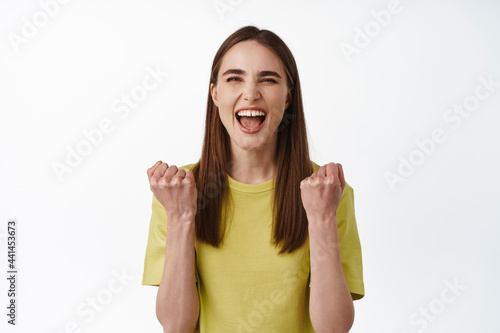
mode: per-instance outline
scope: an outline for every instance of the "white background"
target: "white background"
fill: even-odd
[[[152,201],[145,171],[159,159],[178,166],[198,161],[201,150],[211,62],[219,45],[235,30],[250,23],[274,31],[288,44],[296,59],[300,74],[312,159],[320,165],[330,162],[342,163],[347,181],[354,189],[357,221],[362,245],[366,296],[355,303],[356,317],[352,332],[498,332],[498,286],[499,180],[498,133],[500,97],[499,84],[460,123],[443,118],[454,104],[472,103],[481,78],[500,82],[500,1],[433,1],[401,0],[389,23],[382,28],[371,11],[387,10],[390,1],[259,1],[255,0],[187,1],[89,1],[77,0],[57,5],[57,12],[47,17],[38,1],[0,1],[0,166],[1,276],[6,276],[6,226],[8,219],[18,219],[18,326],[6,324],[7,280],[0,279],[0,332],[162,332],[155,315],[156,287],[140,286]],[[59,180],[53,167],[55,162],[64,164],[69,151],[87,140],[82,132],[96,129],[104,118],[113,126],[81,161]],[[115,103],[141,85],[149,67],[169,73],[127,116],[113,112]],[[392,187],[385,177],[388,172],[397,175],[402,160],[412,158],[417,166]],[[429,140],[438,127],[445,138],[425,155],[414,141]],[[89,303],[98,296],[106,303],[94,311]],[[348,58],[341,45],[361,46]],[[360,30],[372,35],[366,45],[360,44]],[[457,283],[466,290],[449,291],[448,283]],[[122,284],[114,280],[116,274],[129,276]],[[34,22],[41,27],[34,32],[25,27]]]

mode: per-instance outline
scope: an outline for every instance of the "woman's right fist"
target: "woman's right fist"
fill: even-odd
[[[149,178],[150,188],[157,200],[162,204],[166,211],[168,217],[174,216],[178,218],[193,220],[196,214],[197,204],[197,192],[194,174],[190,171],[187,172],[178,168],[174,165],[168,166],[168,164],[160,161],[147,170],[148,180]]]

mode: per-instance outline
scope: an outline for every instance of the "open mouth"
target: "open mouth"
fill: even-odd
[[[267,114],[261,111],[256,111],[244,110],[237,113],[236,117],[241,126],[242,126],[247,129],[250,130],[257,128],[264,122]]]
[[[240,116],[236,115],[238,121],[242,126],[246,128],[251,129],[255,128],[259,126],[264,122],[265,118],[265,116]]]

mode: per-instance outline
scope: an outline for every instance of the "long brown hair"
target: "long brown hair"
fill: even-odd
[[[239,42],[253,40],[267,47],[280,58],[286,73],[291,102],[285,111],[277,132],[277,172],[274,195],[273,214],[273,241],[276,247],[281,246],[280,253],[290,253],[303,245],[307,237],[307,217],[301,201],[300,182],[305,178],[311,175],[313,171],[309,155],[306,129],[299,77],[294,57],[285,43],[273,32],[252,26],[247,26],[241,28],[228,37],[222,44],[216,54],[213,62],[210,79],[211,84],[216,85],[219,71],[223,57],[230,48]],[[228,197],[227,176],[231,166],[231,155],[230,138],[220,119],[217,108],[212,99],[209,88],[204,138],[201,157],[192,170],[195,177],[198,194],[198,206],[195,222],[197,239],[218,248],[224,239],[225,221],[221,224],[222,204]]]

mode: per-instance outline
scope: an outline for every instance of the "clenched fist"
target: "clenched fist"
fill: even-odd
[[[174,217],[186,220],[193,220],[196,214],[197,204],[197,192],[194,174],[190,171],[186,172],[185,170],[179,169],[174,165],[168,166],[168,164],[160,161],[147,170],[151,190],[158,201],[162,204],[166,211],[168,217]]]
[[[345,185],[345,180],[341,164],[332,162],[324,165],[310,176],[301,181],[300,185],[302,202],[309,221],[322,221],[331,220],[336,214]]]

